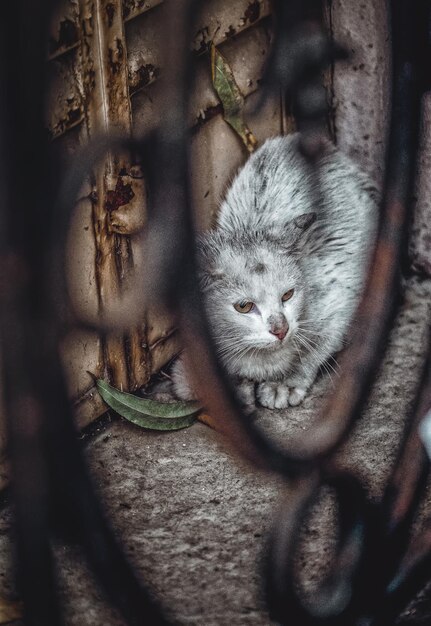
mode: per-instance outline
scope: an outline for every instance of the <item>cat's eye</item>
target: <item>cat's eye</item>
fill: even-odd
[[[255,306],[253,302],[247,301],[242,301],[238,303],[236,303],[233,305],[236,311],[240,313],[248,313],[253,310],[254,306]]]
[[[294,293],[294,289],[292,288],[283,294],[282,298],[281,298],[283,302],[287,301],[287,300],[291,299]]]

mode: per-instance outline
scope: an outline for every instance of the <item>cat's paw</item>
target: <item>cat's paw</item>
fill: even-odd
[[[256,392],[257,399],[262,406],[267,408],[274,409],[274,408],[279,409],[287,408],[289,405],[289,389],[286,384],[279,382],[263,382],[258,384]]]
[[[289,405],[292,406],[297,406],[302,402],[305,397],[307,393],[307,389],[298,387],[295,387],[290,390],[289,401]]]

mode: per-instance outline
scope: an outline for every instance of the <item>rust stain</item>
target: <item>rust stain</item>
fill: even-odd
[[[123,6],[123,18],[126,19],[128,18],[131,12],[131,9],[128,3],[126,1]]]
[[[208,414],[204,412],[202,412],[198,414],[197,419],[202,423],[217,431],[219,430],[220,426],[220,422]]]
[[[108,55],[109,67],[112,74],[119,74],[122,69],[122,63],[124,56],[124,50],[122,40],[116,37],[115,44],[116,45],[115,49],[109,47],[108,51]]]
[[[106,195],[105,206],[106,212],[111,212],[117,210],[121,206],[128,204],[132,200],[135,195],[132,188],[131,184],[125,184],[120,176],[118,178],[116,185],[115,190],[107,190]]]
[[[57,120],[54,126],[48,128],[49,134],[52,139],[53,139],[63,134],[68,130],[72,128],[81,122],[84,118],[83,111],[81,107],[71,108],[67,113],[65,117]]]
[[[79,36],[77,27],[75,23],[71,20],[66,18],[60,22],[59,32],[58,35],[58,39],[54,39],[53,37],[50,37],[49,42],[49,53],[52,54],[63,48],[67,48],[78,42]]]
[[[210,120],[218,115],[223,113],[223,107],[221,103],[216,104],[218,105],[211,106],[200,112],[196,119],[195,123],[191,130],[192,134],[196,133],[202,126]]]
[[[249,4],[245,12],[244,16],[247,21],[249,21],[249,23],[253,23],[259,19],[260,15],[260,11],[261,9],[260,4],[258,0],[255,0]]]
[[[126,18],[134,11],[138,11],[143,7],[145,6],[147,0],[124,0],[123,5],[123,17]]]
[[[233,37],[236,33],[237,32],[236,27],[235,29],[233,25],[229,25],[229,27],[226,31],[225,34],[225,38]]]
[[[157,67],[150,63],[141,66],[133,73],[129,72],[129,79],[131,87],[135,90],[142,88],[148,85],[159,77],[160,73],[160,68]]]
[[[112,27],[115,15],[115,5],[112,3],[108,3],[105,8],[108,19],[108,27]]]
[[[193,39],[193,54],[199,55],[208,51],[211,43],[211,38],[209,34],[209,30],[208,26],[196,31],[196,34]]]

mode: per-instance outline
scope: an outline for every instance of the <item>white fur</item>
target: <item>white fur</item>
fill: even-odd
[[[238,389],[240,399],[248,407],[253,404],[254,392],[261,405],[271,408],[280,408],[301,403],[318,371],[343,344],[362,288],[377,221],[376,194],[371,182],[351,161],[328,142],[323,155],[313,169],[298,152],[298,134],[269,140],[253,154],[234,180],[221,207],[216,229],[203,236],[200,242],[201,281],[206,309],[219,356]],[[179,398],[191,399],[197,396],[188,383],[181,357],[173,367],[174,389]],[[232,305],[242,301],[252,301],[256,307],[249,313],[239,313]],[[269,331],[289,325],[287,335],[281,340]],[[293,288],[295,294],[284,303],[281,296]],[[314,211],[317,219],[309,219]]]

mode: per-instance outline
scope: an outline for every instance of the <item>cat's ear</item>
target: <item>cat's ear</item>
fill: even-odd
[[[305,213],[296,217],[292,221],[293,225],[298,231],[298,237],[304,232],[316,221],[317,215],[314,211],[309,213]]]
[[[199,273],[199,281],[201,289],[204,291],[219,281],[223,279],[224,275],[221,269],[217,267],[216,260],[214,253],[219,247],[214,240],[214,233],[208,233],[198,237],[196,242],[197,246]]]
[[[282,233],[278,232],[273,232],[273,238],[277,243],[287,254],[292,255],[301,254],[304,235],[315,221],[318,215],[314,212],[309,213],[301,214],[287,222]]]
[[[302,214],[294,218],[287,224],[286,235],[290,245],[291,252],[293,253],[301,250],[302,245],[305,234],[316,220],[317,216],[316,212],[311,212]]]

